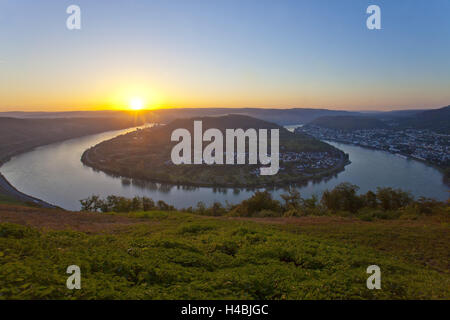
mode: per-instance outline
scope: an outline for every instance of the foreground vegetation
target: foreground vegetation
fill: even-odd
[[[415,219],[422,216],[443,215],[449,215],[449,204],[432,199],[421,197],[416,199],[409,193],[401,190],[388,187],[382,188],[359,195],[357,194],[359,187],[349,183],[341,183],[331,190],[326,190],[320,198],[314,195],[309,198],[303,198],[295,188],[288,188],[285,194],[281,195],[282,201],[275,200],[268,191],[256,191],[252,197],[237,204],[229,204],[225,206],[217,202],[208,207],[200,201],[195,208],[190,207],[179,211],[209,216],[254,217],[290,217],[313,216],[334,216],[353,217],[368,221],[376,219],[391,219],[404,218]],[[174,207],[162,201],[155,202],[151,199],[146,197],[136,197],[132,199],[118,196],[109,196],[104,200],[98,196],[94,195],[86,199],[81,200],[82,210],[93,212],[122,212],[159,210],[166,211],[176,211]]]
[[[399,230],[389,221],[361,222],[340,218],[336,220],[320,217],[311,221],[306,218],[289,218],[289,222],[274,225],[265,219],[250,221],[232,218],[201,217],[186,213],[166,211],[133,212],[128,214],[68,213],[47,209],[15,209],[14,215],[2,215],[4,208],[0,208],[0,220],[15,222],[33,214],[40,215],[36,221],[50,220],[57,228],[29,227],[12,223],[0,223],[0,299],[74,299],[330,299],[446,299],[450,298],[448,266],[448,221],[423,220],[419,223],[404,221]],[[83,289],[71,291],[66,288],[66,267],[75,264],[81,267]],[[379,265],[382,271],[382,290],[368,290],[366,286],[366,267],[373,264]],[[72,215],[73,221],[91,220],[99,229],[84,231],[80,224],[71,222],[67,215]],[[100,218],[109,219],[108,224],[117,219],[117,228],[101,228]],[[128,219],[129,225],[119,224],[120,219]],[[411,246],[415,239],[420,240],[420,245]],[[395,237],[395,246],[390,242]]]
[[[398,219],[386,220],[384,215],[362,220],[352,201],[338,202],[356,211],[342,211],[340,206],[334,215],[329,208],[326,215],[314,216],[314,211],[300,217],[288,213],[294,210],[303,213],[304,206],[315,199],[303,199],[292,191],[284,195],[284,204],[268,197],[262,192],[234,207],[222,216],[211,217],[204,214],[216,214],[214,207],[204,208],[203,215],[178,211],[168,205],[141,198],[129,199],[111,196],[106,204],[116,206],[104,209],[124,210],[129,212],[74,212],[0,204],[0,299],[450,299],[450,255],[449,210],[448,205],[436,202],[416,201],[397,190],[381,189],[374,194],[377,204],[383,206],[383,196],[389,195],[392,207],[401,203],[402,207],[385,211],[380,207],[373,209],[377,212],[390,212]],[[382,271],[382,290],[368,290],[366,286],[366,267],[377,264]],[[69,265],[80,265],[82,276],[82,290],[66,289],[66,270]],[[341,192],[348,192],[352,185],[343,185],[323,197],[316,205],[323,208]],[[279,206],[281,217],[261,217],[267,208],[263,206],[256,210],[258,204]],[[353,197],[351,192],[347,198],[361,204],[367,195]],[[425,209],[414,211],[416,215],[404,214],[425,203]],[[134,204],[135,208],[117,206]],[[299,198],[300,207],[295,209]]]

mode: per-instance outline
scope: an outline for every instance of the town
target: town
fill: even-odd
[[[280,163],[281,161],[280,171],[285,171],[287,164],[294,163],[296,171],[306,173],[310,170],[319,169],[329,169],[334,168],[342,164],[344,160],[343,155],[339,153],[327,152],[280,152]]]
[[[312,125],[296,128],[296,132],[302,132],[313,136],[321,140],[329,140],[382,150],[396,154],[402,157],[408,157],[423,161],[442,167],[448,167],[450,164],[450,135],[436,133],[429,130],[407,129],[400,130],[390,129],[370,129],[349,131],[332,129]]]
[[[281,151],[279,154],[280,163],[279,168],[279,172],[294,171],[298,173],[302,173],[305,177],[311,175],[315,170],[322,169],[334,169],[347,163],[348,159],[347,155],[336,152],[303,152],[283,151],[285,147],[281,147]],[[240,154],[243,159],[249,159],[249,153],[247,152],[240,153],[234,152],[233,155],[236,163]],[[260,172],[259,168],[254,168],[250,173],[255,176],[259,176]],[[173,160],[168,160],[163,163],[167,166],[174,165]],[[201,164],[208,165],[204,158]],[[224,158],[228,153],[223,152]]]

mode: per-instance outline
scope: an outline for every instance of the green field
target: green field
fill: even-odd
[[[185,213],[166,211],[135,212],[129,213],[76,213],[47,209],[0,206],[0,299],[322,299],[450,299],[449,248],[449,216],[390,221],[380,220],[368,222],[350,218],[331,217],[275,218],[268,219],[217,217],[206,217]],[[66,267],[74,264],[81,267],[82,289],[73,291],[66,288]],[[373,263],[381,267],[381,290],[369,290],[366,286],[366,268]]]

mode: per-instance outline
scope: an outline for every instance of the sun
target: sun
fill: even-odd
[[[132,98],[129,103],[129,108],[136,111],[138,110],[142,110],[144,106],[144,102],[143,99],[136,97],[137,98]]]

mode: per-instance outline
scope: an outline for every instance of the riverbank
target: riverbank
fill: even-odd
[[[132,128],[136,126],[136,120],[132,119],[87,118],[80,118],[30,119],[10,118],[0,117],[0,168],[14,157],[35,150],[36,148],[60,142],[104,132],[123,129]],[[45,208],[56,208],[58,207],[40,199],[28,195],[18,190],[0,173],[0,195],[3,195],[8,200],[31,204],[37,206],[41,206]]]
[[[3,166],[0,170],[9,182],[22,192],[47,201],[62,208],[75,211],[80,209],[80,199],[84,199],[94,194],[104,197],[114,195],[127,197],[144,196],[170,203],[177,208],[195,207],[199,201],[209,206],[215,202],[236,204],[252,196],[255,190],[251,188],[241,188],[189,187],[147,182],[135,179],[132,180],[113,176],[84,165],[80,160],[83,152],[91,147],[125,133],[130,130],[119,130],[75,139],[42,147],[17,157]],[[448,188],[443,185],[440,172],[417,161],[410,161],[385,152],[331,142],[333,146],[349,154],[351,162],[343,171],[329,178],[318,181],[313,180],[297,188],[303,197],[320,196],[325,190],[334,188],[338,183],[349,182],[358,185],[363,193],[381,186],[388,186],[409,191],[416,197],[422,196],[444,201],[448,198]],[[275,198],[281,200],[280,196],[286,190],[267,188]]]
[[[163,126],[135,132],[102,142],[90,148],[84,152],[81,158],[85,165],[114,176],[151,182],[170,184],[178,186],[188,186],[222,188],[273,188],[286,187],[290,185],[303,185],[310,181],[334,175],[343,169],[348,162],[347,156],[340,150],[309,136],[301,134],[295,134],[276,124],[245,116],[230,115],[217,118],[201,118],[203,130],[214,128],[224,132],[229,129],[258,130],[279,129],[279,172],[274,175],[260,175],[260,165],[254,164],[224,164],[222,148],[214,151],[219,153],[218,158],[222,157],[221,164],[206,165],[206,163],[177,165],[173,164],[171,153],[176,144],[171,138],[172,132],[180,127],[192,132],[194,119],[188,119],[178,120]]]
[[[303,186],[312,181],[318,182],[324,179],[330,178],[345,170],[345,166],[351,163],[346,154],[340,154],[340,159],[337,165],[321,172],[304,176],[300,178],[294,178],[291,180],[287,180],[280,182],[260,183],[249,185],[250,184],[230,183],[217,183],[213,182],[209,183],[203,183],[184,181],[181,183],[177,183],[172,180],[157,178],[146,179],[140,176],[126,175],[122,172],[101,166],[96,162],[92,161],[90,157],[97,150],[93,147],[84,152],[81,158],[81,162],[86,166],[105,173],[115,178],[123,178],[133,180],[177,186],[181,186],[196,187],[200,188],[204,187],[209,188],[228,188],[254,190],[261,188],[276,188],[274,189],[284,188],[288,186]]]
[[[358,144],[354,143],[350,143],[347,141],[336,139],[331,138],[327,138],[322,141],[330,141],[337,142],[343,144],[360,147],[362,148],[386,152],[397,156],[404,157],[405,159],[417,161],[425,164],[430,167],[434,168],[438,170],[442,173],[443,177],[443,181],[449,188],[450,186],[450,174],[448,173],[450,169],[448,168],[441,167],[426,160],[421,158],[417,158],[412,156],[411,155],[399,152],[393,152],[389,150],[374,147],[366,145]]]
[[[59,208],[59,207],[37,198],[33,197],[22,192],[16,189],[0,172],[0,195],[2,195],[5,201],[3,202],[14,202],[28,204],[33,206],[37,206],[45,208]],[[0,169],[4,163],[8,162],[13,156],[30,151],[37,147],[31,147],[30,150],[25,149],[23,152],[17,152],[17,154],[7,156],[0,160]]]
[[[6,196],[23,203],[30,204],[35,206],[39,206],[45,208],[58,208],[58,207],[44,201],[28,195],[23,193],[19,191],[13,186],[9,182],[0,172],[0,194],[6,195]]]

